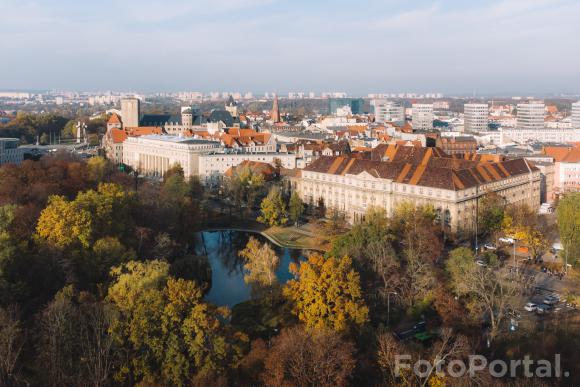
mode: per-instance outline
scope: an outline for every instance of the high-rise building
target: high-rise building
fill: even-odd
[[[545,104],[541,102],[535,102],[531,102],[521,103],[517,104],[517,129],[525,129],[536,130],[544,128]]]
[[[488,126],[488,118],[489,112],[487,103],[469,103],[464,105],[464,131],[473,132],[486,131]]]
[[[133,127],[139,127],[140,111],[140,100],[136,98],[125,98],[121,100],[121,113],[123,125],[124,128]]]
[[[336,114],[337,110],[345,107],[346,106],[350,107],[352,114],[364,114],[364,99],[360,98],[332,97],[328,99],[329,114]],[[340,95],[340,93],[335,93],[335,95]]]
[[[279,106],[277,94],[274,98],[273,105],[271,113],[271,120],[276,123],[280,122],[281,120]]]
[[[572,115],[571,120],[572,128],[579,129],[580,129],[580,101],[579,101],[572,104]]]
[[[433,112],[433,104],[425,104],[413,103],[412,106],[412,126],[414,130],[429,130],[433,129],[433,121],[434,117]]]
[[[390,122],[400,122],[405,121],[405,110],[403,106],[399,103],[393,101],[389,101],[381,99],[376,99],[372,101],[375,118],[375,122],[379,123]]]

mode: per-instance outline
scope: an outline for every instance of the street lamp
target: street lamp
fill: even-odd
[[[397,292],[388,292],[387,295],[387,307],[388,311],[387,316],[387,325],[390,326],[390,296],[391,294],[395,295],[399,295],[398,294]]]

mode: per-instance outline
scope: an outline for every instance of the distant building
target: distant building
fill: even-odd
[[[375,122],[379,123],[392,122],[405,122],[405,109],[401,104],[397,102],[380,99],[376,99],[372,101],[375,118]]]
[[[125,98],[121,100],[121,113],[123,125],[126,127],[138,127],[140,118],[140,100],[136,98]]]
[[[23,150],[19,146],[19,138],[0,138],[0,165],[9,164],[20,164],[23,160]]]
[[[228,101],[226,103],[225,108],[227,112],[229,112],[232,117],[238,117],[238,105],[236,101],[234,99],[232,95],[229,95]]]
[[[545,104],[540,102],[528,102],[526,103],[521,103],[517,104],[517,129],[528,130],[542,130],[545,126],[544,122],[545,112]]]
[[[364,100],[361,98],[328,98],[328,108],[329,114],[333,115],[336,114],[337,110],[347,106],[350,108],[352,114],[364,114]]]
[[[464,104],[464,131],[471,132],[477,132],[486,131],[488,127],[488,120],[489,112],[487,104],[477,103],[470,103],[468,104]]]
[[[471,136],[455,136],[453,137],[441,137],[436,140],[436,146],[442,149],[445,153],[450,154],[454,154],[477,153],[477,142],[475,138]]]
[[[434,117],[433,112],[433,104],[425,104],[413,103],[412,106],[412,126],[414,130],[433,130],[433,121]]]
[[[580,101],[579,101],[572,104],[571,126],[576,129],[580,129]]]

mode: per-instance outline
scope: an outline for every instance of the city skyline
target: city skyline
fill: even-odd
[[[367,0],[354,6],[350,2],[340,1],[331,4],[320,2],[266,0],[168,1],[126,1],[121,4],[108,0],[98,3],[8,0],[0,4],[1,51],[11,53],[0,75],[0,89],[132,90],[143,92],[189,90],[250,90],[257,93],[270,90],[285,92],[296,90],[310,91],[343,90],[353,95],[387,91],[407,90],[420,93],[436,91],[448,94],[504,95],[578,94],[580,83],[575,71],[580,64],[580,51],[567,39],[580,31],[574,15],[580,14],[580,3],[568,0],[518,0],[461,2],[457,1],[417,2]]]

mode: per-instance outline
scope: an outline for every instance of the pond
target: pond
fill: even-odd
[[[302,250],[283,248],[275,245],[260,234],[229,230],[226,231],[212,231],[196,233],[195,254],[200,255],[207,255],[212,271],[211,287],[206,296],[206,300],[216,305],[232,307],[239,303],[249,300],[251,295],[250,288],[244,281],[243,259],[238,256],[238,252],[246,246],[250,236],[257,238],[261,242],[268,242],[281,260],[276,273],[280,283],[284,283],[293,277],[288,268],[291,262],[298,262],[305,258]]]

